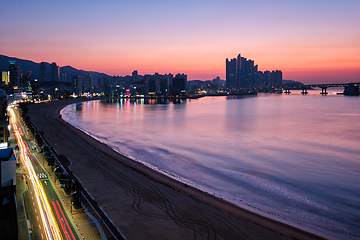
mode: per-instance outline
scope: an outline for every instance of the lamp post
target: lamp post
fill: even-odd
[[[96,223],[94,224],[99,223],[100,223],[101,238],[101,240],[103,240],[103,233],[101,223],[102,222],[105,220],[101,220],[99,221],[85,221],[88,223]]]
[[[76,193],[76,191],[72,192],[71,192],[70,196],[71,194],[71,216],[72,214],[72,209],[73,203],[73,199],[72,195]],[[71,185],[72,187],[72,184]]]
[[[76,191],[74,192],[72,192],[72,179],[59,179],[59,181],[70,181],[70,194],[71,198],[70,202],[71,214],[72,216],[72,206],[73,204],[72,195],[76,193]]]

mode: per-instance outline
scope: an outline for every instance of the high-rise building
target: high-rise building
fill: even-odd
[[[10,81],[9,75],[9,71],[2,71],[2,85],[7,85],[5,86],[9,85]]]
[[[72,85],[73,92],[74,94],[80,96],[78,95],[82,95],[83,91],[82,86],[82,76],[74,75],[73,78],[73,87]]]
[[[139,71],[135,70],[132,72],[132,76],[131,83],[134,83],[138,81],[138,72]]]
[[[155,79],[154,75],[147,74],[145,75],[143,80],[144,84],[144,94],[147,95],[152,95],[156,93],[156,77]]]
[[[174,78],[173,74],[170,73],[168,74],[163,75],[165,76],[166,79],[167,77],[169,84],[169,86],[170,90],[173,84],[173,78]]]
[[[32,72],[30,71],[26,72],[28,73],[22,74],[21,80],[22,92],[26,92],[27,97],[32,95],[32,87],[31,82],[33,82],[34,78],[34,76]]]
[[[15,63],[15,61],[10,61],[9,68],[9,74],[10,84],[11,86],[20,88],[20,68]]]
[[[264,71],[263,80],[264,86],[265,86],[267,87],[272,85],[271,76],[270,71]]]
[[[57,82],[59,78],[59,68],[55,62],[52,62],[50,66],[50,81],[54,81]]]
[[[85,88],[86,91],[90,91],[92,89],[93,85],[93,76],[91,74],[87,74],[89,75],[86,75]]]
[[[46,66],[46,62],[41,62],[40,65],[40,74],[39,81],[42,82],[46,81],[47,80],[46,77],[47,79]]]
[[[173,81],[173,90],[172,88],[173,95],[186,95],[187,79],[187,75],[178,73],[174,78]]]
[[[272,71],[271,74],[272,82],[272,86],[275,86],[273,87],[278,88],[282,86],[282,72],[279,70],[275,70],[277,71]]]
[[[281,87],[282,83],[282,72],[278,70],[270,72],[266,71],[263,73],[258,71],[258,65],[255,65],[254,61],[249,59],[249,60],[243,57],[239,54],[237,57],[230,60],[226,59],[226,89],[231,90],[248,89],[255,88],[261,86],[268,86]]]
[[[241,62],[236,60],[238,59],[234,58],[230,60],[226,59],[226,88],[230,90],[233,89],[238,88],[237,79],[239,77],[237,77],[239,73],[237,75],[237,63],[241,64],[239,63]]]
[[[67,77],[66,73],[62,73],[61,76],[61,82],[66,82],[67,81]]]

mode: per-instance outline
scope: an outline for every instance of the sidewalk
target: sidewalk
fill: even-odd
[[[20,167],[17,171],[16,178],[17,183],[16,188],[17,213],[18,229],[18,239],[22,239],[26,240],[30,239],[29,231],[29,227],[27,221],[26,205],[24,200],[23,197],[23,193],[25,193],[28,189],[25,176],[23,175],[23,171]]]
[[[46,159],[43,166],[48,175],[48,178],[52,183],[55,188],[57,193],[60,197],[73,221],[82,239],[87,239],[96,240],[101,239],[101,235],[100,231],[94,223],[86,223],[94,221],[88,214],[90,214],[88,210],[84,209],[71,209],[71,203],[70,205],[71,195],[66,195],[64,191],[61,187],[58,179],[56,179],[55,174],[48,165]],[[37,152],[34,154],[38,158],[41,163],[43,163],[43,155]],[[105,236],[102,237],[105,239]]]

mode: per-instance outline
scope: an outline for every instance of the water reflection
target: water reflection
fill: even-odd
[[[305,97],[298,91],[287,95],[281,94],[261,93],[256,96],[236,96],[208,97],[190,101],[180,100],[171,101],[162,99],[105,99],[101,101],[92,101],[90,107],[78,105],[63,109],[62,118],[83,129],[120,152],[147,163],[155,168],[164,169],[204,190],[213,192],[236,204],[269,213],[273,217],[281,216],[292,223],[301,222],[301,226],[309,226],[341,234],[342,229],[360,237],[358,220],[360,215],[359,191],[359,161],[360,127],[358,119],[360,109],[355,107],[359,102],[359,98],[339,96],[322,96],[317,92],[311,92]],[[73,114],[77,110],[82,112]]]
[[[150,105],[163,104],[171,104],[169,103],[176,104],[184,104],[188,101],[185,99],[177,99],[153,98],[112,98],[110,99],[105,99],[101,100],[101,103],[106,104],[120,104],[121,106],[124,104],[128,105],[129,104],[146,104]]]

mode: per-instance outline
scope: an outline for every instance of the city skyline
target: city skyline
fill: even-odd
[[[217,77],[226,78],[225,60],[240,52],[257,63],[260,71],[272,69],[282,69],[283,78],[300,81],[304,83],[341,82],[354,82],[360,80],[360,34],[357,29],[360,24],[360,1],[333,1],[298,1],[294,2],[280,1],[271,2],[261,1],[244,2],[230,1],[223,3],[212,1],[181,2],[155,1],[117,2],[113,1],[99,2],[94,1],[32,2],[21,1],[1,3],[2,8],[6,9],[0,17],[0,32],[5,33],[0,39],[0,54],[40,62],[56,62],[58,66],[70,65],[78,69],[102,72],[110,75],[129,76],[133,70],[137,70],[142,74],[158,72],[161,74],[182,72],[187,74],[189,80],[207,80]]]

